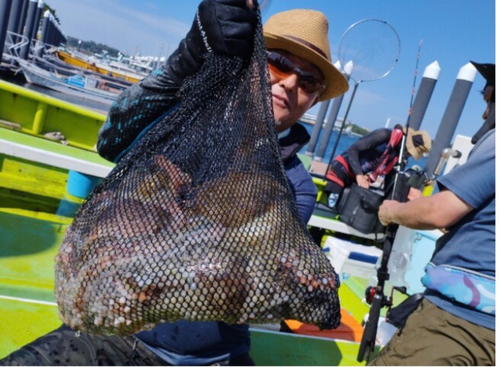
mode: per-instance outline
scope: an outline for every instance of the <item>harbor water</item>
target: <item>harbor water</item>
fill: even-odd
[[[337,155],[343,152],[349,148],[354,143],[359,140],[359,137],[354,136],[350,136],[343,133],[339,141],[335,155]],[[329,141],[327,149],[323,158],[322,162],[328,163],[330,158],[339,132],[337,131],[332,131]],[[311,135],[314,125],[303,123],[302,124],[307,130]],[[307,145],[300,150],[299,154],[305,154],[307,147]],[[324,130],[322,129],[319,137],[318,138],[318,142],[321,141]],[[319,146],[319,142],[316,148],[317,150]]]

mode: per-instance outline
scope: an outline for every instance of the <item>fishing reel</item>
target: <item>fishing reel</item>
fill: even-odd
[[[365,299],[367,304],[372,305],[373,302],[377,293],[381,292],[381,287],[379,286],[369,286],[365,291]],[[389,307],[392,303],[390,299],[387,296],[383,295],[381,305],[381,307]]]
[[[389,309],[393,306],[394,291],[397,291],[405,295],[409,295],[407,293],[407,288],[404,286],[393,286],[391,292],[390,296],[388,297],[384,295],[382,301],[382,307],[388,307]],[[365,291],[365,299],[368,304],[371,305],[377,292],[381,291],[380,287],[378,286],[369,286]]]

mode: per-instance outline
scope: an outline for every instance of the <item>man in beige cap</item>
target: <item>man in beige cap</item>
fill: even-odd
[[[265,43],[269,51],[269,65],[276,131],[282,135],[279,141],[286,174],[295,197],[301,218],[307,223],[312,213],[316,199],[316,188],[296,154],[310,139],[305,127],[295,123],[315,103],[335,97],[348,91],[348,82],[332,64],[327,34],[328,22],[322,13],[310,10],[293,10],[272,16],[264,26]],[[141,133],[162,119],[178,102],[176,95],[184,79],[200,70],[206,52],[248,58],[252,51],[256,19],[255,12],[247,6],[247,0],[203,0],[200,5],[191,29],[163,67],[122,93],[112,107],[100,132],[97,146],[99,154],[111,161],[118,161]],[[63,326],[9,356],[3,362],[25,365],[46,364],[58,364],[54,357],[70,365],[93,365],[101,362],[121,365],[253,365],[250,352],[250,335],[248,325],[230,325],[220,322],[195,322],[181,321],[174,323],[164,323],[149,331],[126,337],[112,336],[90,336],[83,332],[78,338],[73,330]]]

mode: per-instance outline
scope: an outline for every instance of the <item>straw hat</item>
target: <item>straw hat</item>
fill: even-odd
[[[419,160],[423,157],[424,153],[429,153],[431,149],[432,145],[432,139],[426,131],[422,130],[415,131],[415,130],[409,127],[407,136],[406,145],[407,150],[412,156],[415,160]]]
[[[319,101],[327,100],[338,96],[346,92],[349,88],[346,78],[334,66],[331,61],[330,48],[327,34],[328,30],[328,21],[323,13],[317,11],[302,9],[296,9],[276,14],[269,18],[263,28],[266,47],[268,49],[283,49],[312,63],[321,70],[325,78],[326,89],[319,95]]]

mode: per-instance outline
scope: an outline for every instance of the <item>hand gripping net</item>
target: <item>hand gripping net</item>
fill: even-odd
[[[341,320],[335,271],[311,237],[299,215],[285,175],[276,137],[263,36],[260,26],[255,41],[255,50],[249,62],[209,54],[201,71],[185,82],[180,92],[181,104],[142,137],[110,174],[91,194],[68,229],[56,259],[56,296],[61,320],[73,328],[96,334],[128,334],[151,328],[161,322],[171,322],[183,319],[195,321],[222,321],[228,323],[268,323],[290,318],[317,325],[321,328],[336,328]]]

